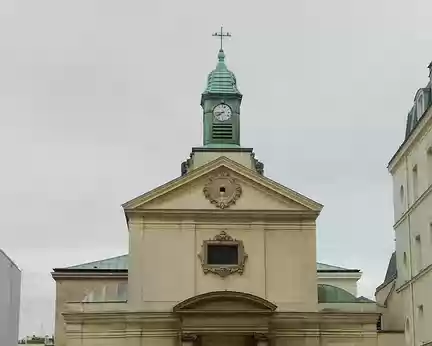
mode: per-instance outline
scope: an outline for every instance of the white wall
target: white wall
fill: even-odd
[[[390,171],[393,177],[393,192],[395,223],[396,249],[398,276],[396,288],[399,289],[403,299],[404,317],[406,328],[407,345],[412,345],[432,341],[432,316],[432,302],[431,298],[432,284],[432,108],[430,108],[418,127],[412,134],[400,157]],[[401,186],[404,187],[404,196],[400,194]]]
[[[0,346],[16,346],[18,341],[19,316],[21,281],[21,273],[17,266],[10,260],[2,250],[0,250]]]

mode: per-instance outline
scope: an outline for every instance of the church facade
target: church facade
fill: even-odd
[[[403,334],[385,331],[379,327],[380,313],[376,303],[363,297],[357,297],[357,281],[362,274],[358,271],[316,263],[316,221],[324,206],[264,176],[264,165],[256,159],[253,149],[240,146],[240,115],[242,98],[235,76],[226,66],[224,50],[220,49],[216,68],[209,74],[206,88],[201,97],[203,112],[203,146],[192,149],[189,159],[181,164],[181,176],[123,205],[129,233],[129,251],[128,255],[66,268],[55,268],[52,275],[56,282],[56,346],[131,346],[154,345],[162,346],[259,345],[315,345],[403,345]]]

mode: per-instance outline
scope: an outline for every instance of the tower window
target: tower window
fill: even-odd
[[[230,140],[232,139],[233,131],[232,124],[213,124],[212,129],[212,138],[215,140]]]

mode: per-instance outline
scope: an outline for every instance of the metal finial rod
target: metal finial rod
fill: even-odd
[[[223,26],[221,26],[221,28],[220,32],[215,32],[212,36],[221,38],[220,39],[220,49],[223,50],[223,39],[229,37],[231,37],[231,33],[223,31]]]

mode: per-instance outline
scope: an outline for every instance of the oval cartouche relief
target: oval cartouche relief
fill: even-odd
[[[222,172],[217,175],[209,178],[208,183],[204,187],[203,191],[206,198],[213,204],[217,207],[221,209],[227,208],[236,202],[240,197],[242,193],[242,189],[235,179],[230,176],[228,172]]]

